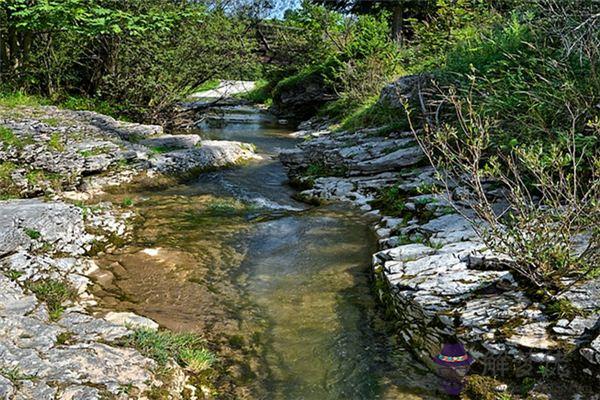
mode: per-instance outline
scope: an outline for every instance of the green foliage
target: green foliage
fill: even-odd
[[[8,107],[10,108],[20,106],[36,106],[46,104],[49,102],[39,97],[30,95],[22,92],[23,91],[4,91],[0,90],[0,106]]]
[[[66,149],[64,145],[60,134],[56,132],[52,134],[48,143],[49,147],[55,150],[55,151],[62,152]]]
[[[578,316],[580,316],[583,314],[581,309],[572,304],[568,299],[563,298],[550,302],[546,307],[546,312],[551,316],[556,319],[567,319],[571,320]]]
[[[200,373],[212,367],[212,365],[216,362],[217,358],[213,353],[203,347],[202,349],[182,349],[179,355],[180,359],[188,369],[195,373]]]
[[[6,148],[10,146],[20,147],[22,143],[21,142],[19,138],[13,133],[13,131],[8,128],[0,126],[0,143],[2,143],[2,148]]]
[[[25,231],[26,235],[30,237],[31,239],[35,240],[40,238],[41,237],[41,233],[35,229],[27,228]]]
[[[96,97],[89,97],[68,95],[63,98],[59,98],[57,102],[60,107],[71,110],[78,110],[93,111],[110,116],[117,117],[122,120],[128,120],[128,118],[124,118],[124,114],[127,112],[128,108],[126,105],[116,105],[109,101],[100,99]]]
[[[405,211],[405,205],[406,197],[398,186],[392,186],[380,190],[375,200],[370,203],[374,206],[382,211],[385,215],[396,216],[401,216]]]
[[[7,0],[0,3],[0,26],[8,28],[0,30],[0,72],[7,87],[45,95],[69,108],[94,110],[113,115],[128,115],[156,119],[178,100],[203,83],[213,84],[216,78],[237,78],[241,75],[249,79],[257,75],[257,59],[254,50],[256,45],[248,33],[250,20],[231,12],[225,12],[221,7],[209,7],[199,2],[166,2],[158,0],[136,0],[118,1],[80,0],[53,1],[45,0]],[[35,101],[24,96],[1,96],[0,103],[10,106],[18,104],[34,105]]]
[[[260,80],[256,82],[254,89],[246,93],[243,93],[240,97],[251,102],[255,104],[263,104],[270,105],[272,102],[272,88],[269,82],[265,80]]]
[[[51,320],[58,320],[64,311],[63,303],[69,300],[73,300],[76,296],[75,292],[67,283],[56,280],[50,279],[27,283],[27,288],[35,294],[39,300],[45,302],[48,308]]]
[[[124,207],[132,207],[134,204],[134,200],[131,198],[127,197],[122,200],[121,205]]]
[[[143,354],[154,359],[161,365],[165,365],[170,359],[174,359],[182,365],[188,367],[192,372],[199,373],[211,367],[216,360],[216,356],[204,347],[204,340],[192,333],[175,333],[168,331],[158,331],[142,328],[135,330],[132,336],[127,340],[126,344],[133,346],[140,350]]]

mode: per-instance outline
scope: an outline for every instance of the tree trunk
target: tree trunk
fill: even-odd
[[[393,10],[392,23],[392,40],[400,44],[403,39],[403,6],[398,4],[394,6]]]

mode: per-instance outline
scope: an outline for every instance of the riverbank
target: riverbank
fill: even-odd
[[[0,397],[31,399],[59,398],[70,399],[171,397],[176,398],[203,398],[211,385],[199,378],[212,360],[201,338],[159,331],[155,321],[127,312],[96,312],[97,299],[91,294],[91,286],[107,277],[94,261],[93,257],[120,246],[132,232],[132,199],[123,198],[119,204],[101,201],[104,191],[126,183],[151,187],[170,185],[183,177],[193,176],[202,171],[234,165],[255,157],[251,147],[239,142],[202,140],[196,135],[164,135],[161,127],[122,122],[94,112],[77,112],[53,107],[17,106],[0,108],[0,129],[2,144],[0,151],[0,188],[3,199],[0,203],[0,376]]]
[[[600,342],[598,324],[600,316],[596,305],[600,296],[598,278],[593,278],[575,285],[553,305],[542,304],[510,269],[510,260],[492,254],[484,245],[469,222],[462,215],[471,213],[464,201],[458,214],[444,193],[444,188],[410,132],[392,131],[385,127],[352,131],[331,132],[323,125],[306,123],[297,135],[308,139],[293,150],[283,152],[280,157],[294,182],[303,189],[297,197],[312,203],[335,201],[350,202],[378,221],[374,226],[381,250],[373,255],[373,271],[377,278],[377,291],[384,305],[395,315],[397,331],[407,345],[424,362],[433,366],[431,361],[448,341],[458,339],[476,359],[471,371],[489,377],[468,380],[462,395],[474,395],[477,386],[515,398],[550,395],[554,398],[592,398],[593,388],[600,378]],[[490,199],[501,209],[504,203],[502,192],[490,184],[486,189]],[[451,185],[450,194],[458,205],[465,190]]]

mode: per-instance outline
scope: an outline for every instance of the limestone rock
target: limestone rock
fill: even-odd
[[[159,171],[165,173],[174,174],[205,170],[214,168],[230,166],[245,160],[256,158],[252,148],[240,142],[230,141],[212,141],[208,140],[201,142],[201,147],[170,152],[158,155],[150,161],[153,167]]]
[[[125,326],[129,326],[135,328],[143,328],[153,330],[157,330],[159,327],[158,323],[148,318],[140,316],[131,312],[108,312],[104,317],[104,319],[117,325]]]
[[[165,135],[157,137],[152,137],[141,141],[140,143],[145,146],[150,147],[155,147],[169,149],[183,149],[192,148],[196,146],[200,141],[200,136],[193,134],[187,135]]]

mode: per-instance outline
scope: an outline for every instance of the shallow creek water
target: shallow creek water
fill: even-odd
[[[263,159],[238,168],[204,174],[192,182],[156,192],[128,193],[142,217],[132,243],[97,260],[114,278],[96,287],[103,308],[133,311],[152,318],[167,328],[180,331],[194,331],[203,335],[219,356],[221,372],[217,385],[221,398],[266,399],[406,399],[435,398],[435,381],[413,357],[385,334],[386,324],[380,319],[369,276],[370,256],[376,249],[376,242],[365,220],[346,205],[310,207],[292,199],[293,189],[286,185],[285,171],[275,156],[278,149],[293,147],[297,141],[289,136],[289,131],[263,119],[259,114],[247,114],[247,120],[220,128],[205,127],[200,134],[206,138],[244,141],[255,144]]]

